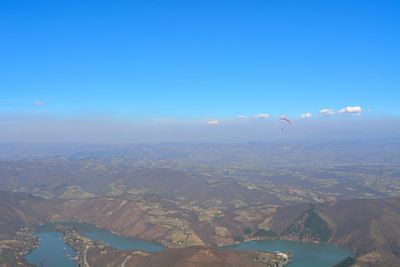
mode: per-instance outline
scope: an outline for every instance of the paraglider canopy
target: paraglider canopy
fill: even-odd
[[[290,125],[292,125],[292,121],[288,119],[287,118],[282,116],[282,117],[279,118],[280,121],[284,121],[288,123]]]
[[[287,118],[283,116],[282,115],[279,119],[279,121],[282,121],[288,124],[288,125],[292,125],[293,124],[292,121]],[[281,130],[283,131],[284,129],[282,126]]]

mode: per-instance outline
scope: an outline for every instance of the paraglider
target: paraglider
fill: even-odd
[[[292,125],[292,121],[283,116],[279,118],[279,120],[283,121],[287,121],[285,122],[289,123],[289,125]]]
[[[287,118],[283,116],[282,115],[279,119],[279,120],[284,122],[288,124],[288,125],[292,125],[293,124],[292,121]],[[281,130],[283,131],[284,128],[282,126]]]

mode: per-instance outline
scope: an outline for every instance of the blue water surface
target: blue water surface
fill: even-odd
[[[237,245],[227,246],[230,248],[240,250],[253,250],[269,252],[282,251],[292,253],[292,262],[286,266],[294,267],[331,267],[339,262],[352,255],[351,251],[344,248],[328,244],[322,244],[303,242],[280,240],[266,240],[260,241],[255,241],[243,242]]]

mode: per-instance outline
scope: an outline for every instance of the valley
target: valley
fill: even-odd
[[[120,148],[115,146],[82,148],[66,152],[62,151],[57,155],[29,154],[27,159],[19,149],[12,157],[4,158],[0,163],[0,187],[7,190],[1,191],[0,235],[3,253],[14,255],[20,250],[16,236],[17,231],[25,226],[33,226],[48,222],[77,222],[88,223],[124,236],[156,242],[168,248],[161,258],[173,257],[175,252],[190,257],[210,253],[210,248],[246,241],[275,239],[336,244],[352,250],[361,266],[394,266],[399,259],[399,233],[400,203],[398,186],[397,149],[374,142],[366,152],[361,144],[353,156],[346,154],[343,164],[340,158],[350,148],[345,144],[336,144],[333,155],[317,158],[314,153],[333,149],[330,144],[311,147],[296,144],[282,146],[263,144],[199,146],[161,145],[157,147],[146,145]],[[119,259],[124,252],[108,248],[104,253]],[[393,154],[393,158],[377,161],[376,157],[381,153]],[[93,248],[90,252],[94,261],[99,250]],[[221,258],[219,250],[214,254],[216,263]],[[128,254],[140,266],[142,261]],[[30,153],[36,150],[29,148]],[[376,183],[380,179],[384,182]]]

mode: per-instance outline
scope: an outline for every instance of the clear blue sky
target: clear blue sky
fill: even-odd
[[[43,112],[57,115],[106,114],[129,116],[142,119],[163,117],[192,119],[213,118],[228,118],[242,114],[249,115],[261,113],[296,116],[304,112],[316,113],[323,108],[339,109],[348,106],[361,106],[363,110],[371,109],[378,115],[400,116],[400,1],[375,0],[277,1],[252,0],[234,1],[205,0],[187,1],[98,1],[69,0],[65,1],[27,1],[1,0],[0,5],[0,113],[22,113]],[[34,106],[33,102],[44,102]]]

